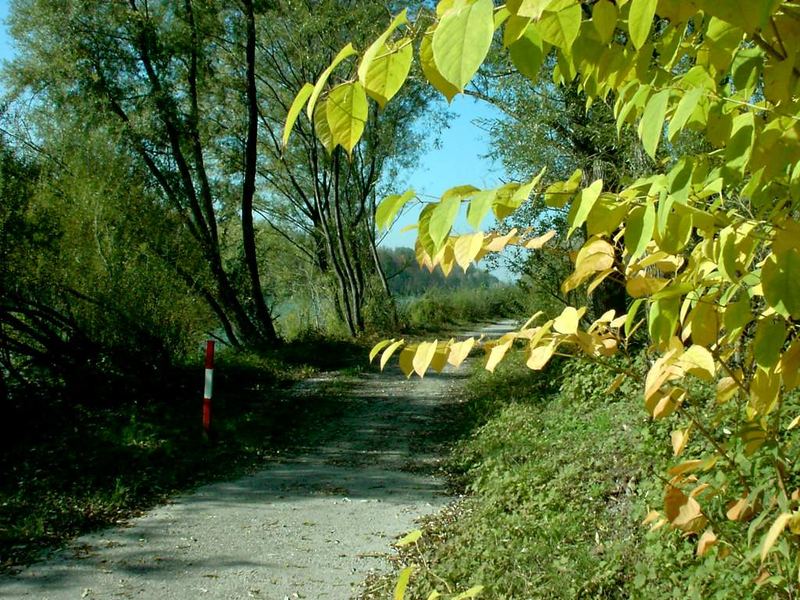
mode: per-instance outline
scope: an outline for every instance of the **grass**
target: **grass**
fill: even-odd
[[[292,451],[315,429],[314,425],[340,412],[338,395],[321,393],[292,398],[282,390],[318,369],[358,370],[365,361],[366,349],[353,343],[309,340],[302,344],[288,346],[270,358],[222,352],[215,368],[213,411],[213,442],[204,439],[201,428],[202,356],[191,367],[177,368],[138,388],[125,389],[126,382],[107,382],[109,386],[79,398],[55,391],[38,399],[33,395],[9,414],[13,426],[2,439],[0,451],[0,570],[9,571],[36,558],[44,550],[56,547],[71,537],[118,522],[203,483],[234,477],[264,466],[272,457]]]
[[[462,438],[452,449],[449,469],[455,483],[468,495],[455,506],[424,523],[421,540],[402,550],[398,566],[417,565],[406,598],[426,599],[435,589],[449,599],[473,586],[484,585],[481,599],[576,598],[739,598],[745,589],[754,597],[769,597],[769,591],[752,591],[752,573],[739,571],[730,564],[721,569],[715,550],[699,561],[694,555],[694,545],[668,529],[650,533],[640,523],[650,508],[660,506],[664,486],[659,477],[672,454],[668,444],[670,423],[649,421],[641,404],[639,389],[630,381],[612,394],[606,392],[615,375],[604,368],[574,361],[550,366],[544,374],[527,371],[518,355],[503,362],[494,375],[476,369],[471,379],[468,396],[453,426],[461,429]],[[368,599],[390,596],[395,577],[370,582]]]

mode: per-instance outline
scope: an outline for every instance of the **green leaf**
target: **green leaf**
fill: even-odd
[[[680,297],[666,298],[659,299],[651,303],[648,318],[648,328],[651,340],[655,343],[657,347],[665,347],[674,334],[678,320],[680,305],[681,304]]]
[[[413,51],[410,38],[403,38],[395,44],[387,43],[384,47],[384,52],[373,60],[365,78],[366,82],[365,87],[367,94],[377,102],[381,108],[398,92],[408,77],[413,59]]]
[[[358,68],[358,74],[359,80],[366,89],[371,88],[368,83],[369,75],[373,63],[379,55],[383,55],[386,51],[386,43],[392,33],[401,25],[408,23],[407,14],[407,9],[403,9],[392,21],[390,25],[369,47],[364,53]]]
[[[299,115],[303,107],[313,91],[314,87],[311,83],[305,83],[295,98],[288,112],[282,137],[282,143],[284,148],[287,146],[289,137]]]
[[[449,194],[446,192],[439,203],[435,205],[430,218],[429,233],[434,245],[434,253],[438,252],[447,237],[458,214],[463,196],[453,193]]]
[[[432,35],[433,27],[423,37],[420,45],[419,54],[419,58],[423,73],[428,81],[438,90],[444,95],[449,103],[455,95],[459,93],[459,89],[447,81],[442,75],[435,64],[432,45]]]
[[[518,209],[529,197],[533,189],[539,182],[544,174],[545,170],[544,167],[529,183],[515,186],[508,184],[499,190],[493,204],[493,209],[497,219],[504,219]]]
[[[509,47],[509,53],[513,64],[519,72],[535,83],[538,78],[540,70],[544,61],[545,55],[543,43],[541,38],[534,28],[530,27],[526,31],[524,35]]]
[[[328,101],[322,100],[317,103],[314,113],[314,131],[317,138],[329,154],[333,153],[335,146],[328,121],[327,110]]]
[[[729,303],[725,308],[723,315],[723,325],[726,331],[726,339],[732,341],[742,333],[745,327],[752,319],[752,312],[750,304],[750,300],[747,294],[742,294],[737,301]]]
[[[684,94],[677,106],[668,126],[668,138],[671,142],[675,135],[683,128],[694,111],[700,99],[704,92],[703,88],[692,88]]]
[[[796,319],[800,318],[800,252],[796,249],[788,249],[778,254],[772,254],[766,259],[761,274],[764,297],[767,303],[779,314],[786,318],[790,317]]]
[[[466,600],[475,598],[484,590],[484,586],[480,585],[476,585],[461,593],[454,597],[453,600]]]
[[[662,134],[670,92],[667,88],[656,93],[648,100],[639,126],[639,134],[645,150],[651,158],[655,159],[656,151]]]
[[[307,116],[311,120],[316,104],[317,100],[322,92],[327,81],[335,67],[348,57],[357,53],[351,43],[348,43],[337,55],[329,66],[322,73],[316,83],[310,97],[307,107]]]
[[[647,41],[656,11],[657,4],[657,0],[631,0],[628,26],[631,42],[637,50],[642,48]]]
[[[525,18],[511,15],[506,22],[503,33],[503,46],[508,48],[525,34],[531,22],[531,18]]]
[[[467,220],[470,226],[476,230],[480,229],[481,223],[488,213],[497,195],[497,189],[492,190],[486,190],[476,193],[469,203],[467,214]]]
[[[577,191],[582,177],[582,171],[577,168],[566,182],[558,181],[550,185],[545,191],[544,197],[545,205],[552,208],[563,208],[570,200],[571,195]]]
[[[430,235],[430,227],[431,215],[437,204],[428,203],[424,205],[420,213],[418,225],[418,241],[427,254],[431,257],[435,256],[436,250],[434,243]]]
[[[747,33],[751,33],[765,26],[770,16],[777,8],[781,4],[781,0],[723,0],[697,0],[696,3],[708,14],[735,25],[741,28]]]
[[[569,238],[574,230],[582,226],[599,196],[602,190],[603,180],[596,180],[588,187],[583,189],[578,196],[573,202],[568,217],[569,227],[567,237]]]
[[[575,0],[554,0],[535,25],[537,31],[543,40],[562,49],[565,53],[569,54],[580,30],[582,13],[580,3]]]
[[[492,0],[477,0],[473,3],[462,6],[456,10],[446,13],[435,29],[432,42],[433,56],[437,69],[444,79],[461,92],[477,71],[488,53],[494,33]]]
[[[422,530],[416,529],[418,530],[413,530],[405,535],[393,544],[397,547],[403,547],[408,546],[416,542],[421,538],[422,534]]]
[[[402,207],[416,196],[414,189],[409,189],[400,195],[396,194],[386,197],[377,207],[375,215],[375,221],[377,229],[386,229],[391,225],[395,217]]]
[[[618,15],[617,7],[613,3],[608,0],[600,0],[593,6],[592,13],[592,22],[602,42],[607,45],[612,39],[616,26]]]
[[[648,244],[652,240],[655,228],[656,214],[655,208],[652,202],[648,202],[645,206],[639,206],[633,209],[629,215],[626,223],[624,239],[625,239],[625,246],[630,256],[629,260],[632,262],[644,253]]]
[[[368,118],[368,105],[365,90],[359,82],[343,83],[332,90],[327,97],[327,118],[333,140],[334,145],[341,145],[349,154],[361,138]]]
[[[633,330],[635,322],[636,316],[640,307],[644,303],[644,298],[642,298],[634,301],[631,305],[627,313],[625,322],[624,326],[624,330],[626,337],[630,336]]]
[[[552,2],[552,0],[508,0],[506,3],[507,8],[513,15],[530,19],[539,19],[544,11]]]
[[[759,321],[757,326],[753,344],[753,355],[757,365],[767,371],[771,369],[777,364],[780,359],[781,352],[786,336],[786,328],[782,319],[766,318]]]
[[[411,575],[414,569],[413,566],[403,568],[399,575],[394,589],[393,600],[405,600],[405,593],[408,586]]]

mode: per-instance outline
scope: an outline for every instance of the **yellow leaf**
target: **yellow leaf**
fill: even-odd
[[[311,119],[315,111],[316,103],[326,84],[330,75],[337,65],[350,56],[356,54],[356,51],[350,42],[337,54],[329,66],[322,73],[316,83],[310,95],[306,108],[308,118]]]
[[[774,370],[767,371],[757,368],[755,374],[750,383],[750,401],[748,405],[756,414],[761,416],[768,415],[776,406],[780,395],[781,379],[780,375]]]
[[[555,343],[551,342],[550,344],[534,348],[531,350],[526,364],[529,369],[536,370],[540,370],[545,366],[552,356],[555,351],[556,347]]]
[[[488,236],[484,242],[484,249],[489,252],[501,252],[508,244],[512,244],[516,241],[517,229],[514,228],[505,235],[500,235]]]
[[[448,363],[455,367],[459,367],[467,357],[474,346],[475,342],[475,338],[470,338],[466,340],[452,344],[450,348],[450,353],[448,357]]]
[[[613,393],[618,390],[621,385],[624,381],[626,376],[624,373],[619,373],[615,378],[608,388],[606,390],[606,395],[609,395]]]
[[[404,547],[410,545],[414,543],[420,539],[422,535],[422,531],[418,529],[410,532],[401,538],[393,544],[397,547]]]
[[[419,60],[424,75],[428,82],[441,92],[449,102],[459,93],[459,89],[445,79],[436,65],[434,58],[432,43],[435,26],[431,26],[426,32],[421,41],[419,51]]]
[[[455,341],[451,339],[449,343],[438,344],[436,351],[430,365],[437,373],[441,373],[448,362],[448,358],[450,350],[450,345]]]
[[[384,348],[395,341],[394,337],[393,339],[383,340],[379,341],[378,343],[374,345],[369,354],[369,358],[370,364],[374,360],[375,356]]]
[[[294,125],[303,107],[313,91],[314,87],[311,83],[305,83],[295,98],[288,113],[282,137],[282,145],[285,149],[288,143],[288,140]]]
[[[699,300],[687,319],[687,324],[691,329],[692,340],[699,345],[708,347],[717,342],[719,330],[719,314],[716,307],[714,298],[706,296]]]
[[[671,439],[674,457],[680,455],[684,449],[688,441],[692,426],[690,425],[689,427],[671,432]]]
[[[547,233],[541,236],[528,240],[524,244],[525,248],[533,250],[542,248],[544,245],[546,243],[553,238],[557,234],[553,229]]]
[[[791,391],[800,385],[800,338],[795,338],[781,357],[780,361],[781,369],[781,373],[784,385],[787,392]]]
[[[793,419],[787,427],[786,429],[789,430],[794,429],[799,423],[800,425],[800,415],[799,415]]]
[[[399,358],[399,367],[406,377],[409,378],[414,371],[413,362],[416,351],[416,347],[412,346],[407,346],[401,351]]]
[[[493,373],[497,365],[505,355],[513,343],[515,336],[506,334],[498,343],[490,348],[488,357],[485,369]]]
[[[484,235],[481,231],[476,233],[459,236],[456,240],[454,247],[455,259],[458,265],[466,272],[469,266],[475,259],[483,247]]]
[[[698,542],[697,549],[697,557],[702,556],[707,553],[710,548],[717,544],[717,537],[714,533],[712,529],[707,529],[701,536]]]
[[[668,469],[668,475],[675,476],[682,475],[686,473],[690,473],[695,471],[702,470],[706,463],[705,459],[692,459],[678,464]]]
[[[744,450],[745,456],[750,456],[760,449],[766,441],[767,437],[767,432],[756,422],[746,423],[740,430],[739,434],[745,445]]]
[[[768,553],[786,527],[787,524],[792,517],[792,513],[782,513],[777,518],[770,528],[764,539],[761,552],[761,562],[765,560]]]
[[[644,520],[642,521],[641,525],[646,525],[656,520],[661,517],[661,513],[658,511],[652,510],[648,512],[648,513]]]
[[[665,287],[670,281],[661,278],[642,276],[629,278],[626,282],[626,290],[631,297],[635,298],[639,298],[653,295]]]
[[[383,370],[386,364],[391,357],[394,352],[404,343],[404,340],[401,340],[394,342],[388,346],[381,356],[380,365],[381,370]]]
[[[738,390],[738,385],[732,377],[723,377],[716,383],[716,397],[717,403],[722,404],[728,402],[735,395]]]
[[[727,506],[726,517],[732,521],[745,521],[750,519],[754,513],[753,507],[749,504],[747,496],[745,496]]]
[[[577,333],[579,322],[580,319],[585,312],[586,308],[584,307],[577,311],[574,307],[566,307],[562,312],[560,316],[555,319],[553,325],[553,329],[559,333],[567,335]]]
[[[651,413],[654,419],[666,418],[676,410],[686,397],[686,391],[679,388],[674,388],[665,393],[660,392],[653,398],[655,401]]]
[[[700,505],[695,499],[684,494],[680,489],[673,485],[669,485],[665,494],[664,505],[666,518],[676,527],[685,531],[695,531],[704,526],[706,521],[703,517]]]
[[[437,349],[437,341],[432,342],[424,342],[420,343],[413,358],[412,363],[414,371],[419,377],[423,377],[428,367],[432,361]]]
[[[394,591],[393,600],[405,600],[405,594],[411,575],[414,569],[413,565],[405,568],[400,572]]]
[[[800,533],[800,511],[795,511],[791,519],[788,524],[791,532],[796,535]]]
[[[679,361],[680,366],[687,372],[700,378],[711,382],[715,376],[715,363],[712,354],[705,348],[695,344],[680,356]]]

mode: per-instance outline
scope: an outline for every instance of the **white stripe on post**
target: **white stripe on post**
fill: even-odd
[[[211,426],[211,404],[213,385],[214,340],[207,340],[205,360],[205,369],[204,392],[202,414],[202,421],[204,432],[207,436],[210,432]]]
[[[212,399],[213,381],[213,369],[207,368],[205,372],[204,398]]]

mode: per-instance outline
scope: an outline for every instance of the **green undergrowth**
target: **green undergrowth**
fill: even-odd
[[[752,582],[732,569],[720,570],[715,549],[703,559],[695,559],[694,548],[675,531],[650,532],[640,524],[650,509],[660,507],[663,489],[662,474],[672,453],[666,444],[669,423],[651,423],[642,407],[637,383],[628,382],[615,392],[607,392],[616,374],[604,367],[575,361],[552,365],[543,373],[529,372],[518,355],[500,365],[494,375],[478,369],[472,376],[460,424],[464,431],[471,430],[452,450],[450,471],[468,495],[453,508],[426,522],[420,540],[401,550],[401,563],[417,565],[406,598],[427,598],[435,589],[447,598],[480,584],[485,587],[479,598],[494,599],[561,598],[741,598],[741,590],[752,590]],[[386,579],[383,587],[372,582],[373,598],[391,589],[393,582]]]
[[[365,362],[365,347],[349,342],[311,340],[283,348],[270,357],[221,351],[215,366],[211,440],[204,437],[201,424],[203,380],[202,352],[194,363],[156,374],[150,381],[110,380],[104,386],[96,385],[77,396],[74,391],[54,388],[38,395],[32,391],[24,403],[11,408],[10,421],[14,424],[0,442],[0,571],[10,571],[74,536],[118,522],[198,485],[241,475],[265,465],[270,459],[298,448],[317,429],[316,425],[340,413],[340,397],[321,387],[319,393],[291,396],[283,391],[291,384],[321,369],[358,370]]]

